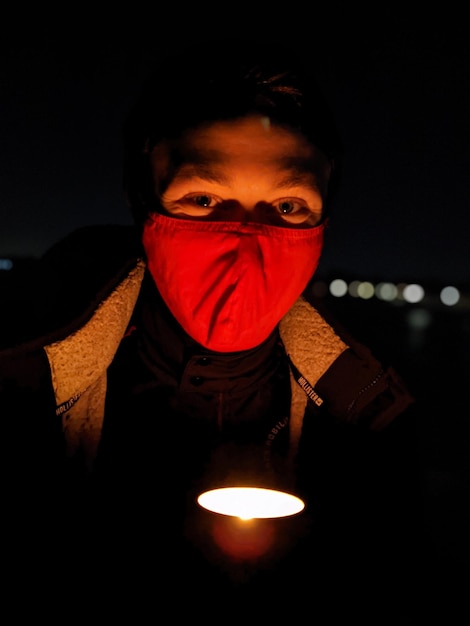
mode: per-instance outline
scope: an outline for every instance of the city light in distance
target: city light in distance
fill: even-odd
[[[363,300],[371,300],[375,298],[388,303],[428,304],[433,300],[447,307],[459,306],[466,308],[470,308],[470,292],[463,293],[457,286],[449,284],[441,287],[438,293],[433,294],[420,283],[409,283],[403,282],[395,283],[391,281],[379,281],[375,283],[370,280],[355,279],[348,281],[340,276],[329,281],[323,280],[317,280],[311,283],[312,294],[318,297],[325,297],[329,294],[335,298],[339,298],[347,296]],[[20,264],[14,259],[7,257],[0,257],[0,276],[12,273]]]
[[[459,302],[460,298],[460,294],[459,290],[455,287],[451,286],[446,286],[441,290],[440,295],[440,299],[443,304],[447,306],[454,306]]]
[[[374,298],[385,302],[396,303],[416,304],[420,303],[425,304],[434,298],[441,304],[450,307],[469,302],[470,298],[463,298],[461,292],[457,287],[450,285],[441,288],[437,295],[432,295],[421,283],[396,283],[388,281],[380,281],[375,284],[371,281],[355,279],[348,281],[343,278],[337,277],[328,282],[323,280],[313,282],[311,287],[313,295],[320,297],[330,295],[336,298],[348,297],[364,300],[370,300]]]

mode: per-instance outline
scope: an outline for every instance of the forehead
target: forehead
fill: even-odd
[[[215,168],[243,168],[247,167],[268,168],[281,171],[290,170],[300,172],[311,172],[314,168],[314,164],[318,159],[319,151],[306,140],[302,135],[291,129],[272,124],[268,118],[257,116],[250,116],[236,120],[219,121],[203,125],[187,131],[175,140],[162,142],[156,146],[152,152],[153,165],[162,167],[166,170],[176,168],[179,176],[199,175],[205,170],[213,172]]]
[[[276,159],[283,155],[299,156],[308,157],[312,152],[313,148],[303,136],[293,130],[273,124],[269,118],[260,116],[251,116],[235,120],[214,122],[187,132],[184,137],[184,142],[189,149],[192,147],[201,150],[225,153],[235,156],[242,154],[246,156],[266,153]]]

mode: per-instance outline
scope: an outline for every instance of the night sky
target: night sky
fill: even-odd
[[[65,16],[30,15],[27,24],[12,15],[4,19],[0,61],[1,99],[0,134],[0,256],[39,256],[55,241],[77,227],[93,223],[130,223],[130,215],[121,192],[121,124],[155,58],[168,46],[177,46],[188,37],[205,39],[228,30],[239,33],[242,46],[244,34],[280,37],[305,51],[319,67],[319,75],[334,108],[344,145],[345,159],[342,183],[331,220],[319,272],[336,272],[356,278],[432,282],[443,284],[470,282],[469,153],[469,99],[467,22],[463,7],[456,12],[448,3],[424,10],[400,10],[396,4],[375,9],[344,8],[338,2],[319,12],[314,6],[308,20],[300,11],[287,15],[248,15],[239,9],[212,17],[169,10],[157,15]]]

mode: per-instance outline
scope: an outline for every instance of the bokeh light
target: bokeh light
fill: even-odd
[[[378,299],[389,302],[394,301],[397,297],[398,291],[397,287],[394,283],[388,282],[379,282],[375,288],[375,294]]]
[[[446,286],[441,290],[440,295],[440,300],[444,305],[449,306],[454,306],[459,302],[460,298],[460,294],[459,290],[455,287],[451,286]]]
[[[403,297],[407,303],[417,303],[421,301],[424,297],[424,291],[423,287],[419,284],[407,284],[403,290]]]
[[[339,297],[345,296],[348,292],[348,286],[345,280],[337,278],[331,281],[329,287],[330,292],[332,296]]]

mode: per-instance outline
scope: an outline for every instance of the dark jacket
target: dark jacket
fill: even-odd
[[[23,442],[32,433],[33,447],[37,449],[39,441],[49,441],[67,448],[70,454],[79,454],[90,469],[99,443],[104,414],[107,371],[130,323],[145,271],[145,263],[140,244],[132,227],[120,226],[95,226],[79,230],[52,248],[44,257],[21,294],[14,318],[4,321],[0,358],[0,382],[1,414]],[[279,324],[280,336],[289,359],[292,395],[289,427],[291,453],[296,454],[306,407],[330,414],[332,418],[375,430],[384,428],[413,401],[395,370],[383,367],[368,349],[327,321],[303,296]]]
[[[121,412],[132,421],[140,417],[131,404],[111,406],[108,393],[120,355],[132,339],[133,322],[139,296],[145,287],[146,267],[140,243],[132,226],[95,226],[78,230],[52,248],[10,298],[9,315],[3,312],[0,358],[0,411],[2,439],[4,521],[10,519],[10,536],[22,550],[21,563],[55,562],[56,585],[69,588],[73,579],[78,586],[81,566],[102,585],[103,571],[127,592],[138,571],[147,580],[147,569],[140,570],[141,558],[153,549],[152,564],[165,559],[168,574],[164,589],[182,584],[182,574],[196,593],[226,585],[227,576],[229,593],[246,566],[228,559],[221,579],[221,555],[207,548],[207,520],[197,510],[189,527],[179,533],[179,517],[174,513],[171,487],[187,467],[178,445],[178,436],[158,438],[161,430],[143,446],[142,458],[149,453],[163,459],[158,472],[138,494],[143,507],[139,511],[135,491],[141,480],[134,474],[127,490],[121,472],[110,508],[105,491],[99,491],[100,517],[96,504],[82,506],[83,472],[76,476],[76,466],[93,474],[95,459],[105,436],[109,409],[118,419]],[[279,325],[279,336],[286,358],[288,398],[290,406],[288,460],[294,462],[314,424],[343,424],[348,431],[381,432],[414,401],[394,369],[384,367],[366,348],[329,321],[302,296]],[[314,574],[304,576],[305,565],[297,567],[297,556],[318,567],[318,580],[323,580],[334,552],[350,572],[356,559],[360,559],[374,581],[379,562],[388,572],[388,559],[403,542],[396,529],[397,507],[385,484],[396,477],[395,466],[377,471],[381,448],[366,456],[346,438],[323,439],[317,430],[305,467],[317,483],[314,504],[313,561],[304,545],[299,543],[290,562],[282,566],[278,580],[271,565],[261,568],[261,586],[267,589],[303,585],[310,590]],[[304,533],[306,521],[292,521],[290,527],[281,522],[274,541],[278,552]],[[139,440],[133,458],[122,458],[124,470],[140,460]],[[377,548],[386,533],[387,556]],[[381,492],[385,508],[380,512],[376,495]],[[124,447],[136,445],[124,432]],[[366,565],[365,539],[372,545]],[[173,550],[162,550],[161,536]],[[215,558],[217,566],[213,577],[211,564]],[[363,491],[364,477],[371,487]],[[139,577],[138,593],[144,583]],[[393,485],[393,493],[403,493]]]

